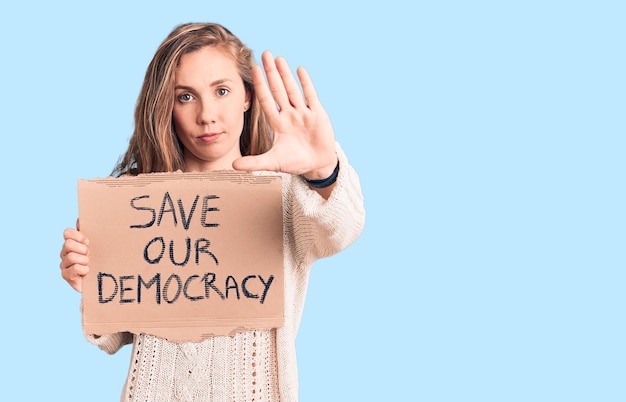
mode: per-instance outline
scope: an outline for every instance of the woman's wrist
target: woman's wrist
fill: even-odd
[[[339,171],[339,160],[338,160],[331,174],[326,177],[321,178],[317,179],[311,179],[305,176],[306,175],[301,175],[304,181],[310,186],[317,189],[327,188],[334,184],[337,179]]]

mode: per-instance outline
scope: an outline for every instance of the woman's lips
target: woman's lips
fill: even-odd
[[[197,138],[204,142],[209,142],[214,141],[218,138],[221,133],[206,133]]]

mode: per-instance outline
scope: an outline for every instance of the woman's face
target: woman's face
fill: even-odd
[[[225,51],[211,46],[206,46],[194,52],[183,55],[175,72],[175,101],[173,111],[173,119],[176,132],[184,148],[185,171],[208,171],[222,169],[232,169],[232,162],[240,156],[239,139],[243,129],[245,110],[249,108],[250,100],[234,61]]]

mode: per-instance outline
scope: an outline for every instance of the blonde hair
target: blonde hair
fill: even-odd
[[[189,23],[177,26],[160,45],[148,67],[134,113],[135,127],[126,152],[120,159],[113,171],[113,176],[157,172],[170,172],[184,169],[183,148],[176,134],[172,118],[175,97],[174,93],[175,71],[182,56],[206,46],[219,47],[232,56],[245,87],[250,96],[250,107],[244,114],[244,126],[240,139],[241,155],[255,155],[263,153],[271,148],[271,133],[266,119],[255,94],[252,80],[253,52],[227,29],[219,24],[209,23]]]

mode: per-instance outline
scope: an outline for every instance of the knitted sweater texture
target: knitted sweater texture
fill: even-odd
[[[285,326],[271,330],[254,330],[238,333],[233,336],[218,336],[194,343],[178,343],[143,334],[119,333],[99,336],[87,336],[87,340],[112,355],[127,343],[133,345],[128,375],[121,396],[122,402],[141,401],[153,402],[196,401],[237,402],[252,401],[271,402],[276,401],[289,402],[298,400],[298,378],[295,342],[303,310],[311,267],[316,259],[330,256],[348,247],[361,233],[366,218],[358,175],[350,165],[341,147],[337,144],[340,169],[336,184],[329,199],[325,201],[298,176],[282,174],[283,214],[284,235],[283,240],[285,280]]]

